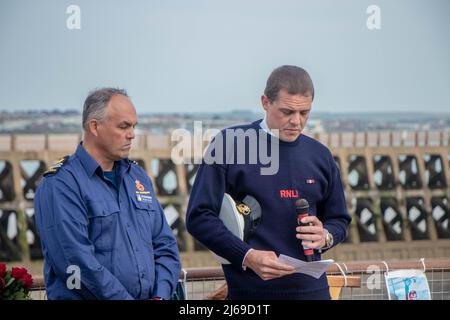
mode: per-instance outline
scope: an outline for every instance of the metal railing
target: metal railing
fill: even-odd
[[[431,297],[432,300],[450,300],[450,259],[446,258],[442,259],[424,259],[408,261],[377,261],[359,262],[339,263],[334,265],[328,270],[328,274],[341,274],[347,276],[351,276],[356,275],[361,277],[361,287],[355,288],[343,287],[340,297],[341,300],[388,300],[388,294],[384,275],[386,271],[390,271],[406,269],[415,269],[424,271],[429,285]]]
[[[384,272],[405,269],[416,269],[425,271],[429,286],[432,300],[450,300],[450,259],[445,258],[443,259],[438,259],[407,261],[389,261],[343,262],[335,263],[328,269],[327,274],[330,283],[330,277],[334,278],[333,285],[340,287],[339,300],[388,300],[388,295],[385,282]],[[180,280],[184,285],[187,300],[199,300],[211,298],[213,293],[223,287],[225,283],[224,275],[222,269],[218,267],[210,268],[193,268],[184,270],[180,275]],[[45,285],[42,277],[36,277],[31,289],[33,299],[46,299],[45,289]]]

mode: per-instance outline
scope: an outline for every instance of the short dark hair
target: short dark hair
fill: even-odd
[[[276,100],[280,91],[284,89],[289,94],[294,95],[299,94],[303,96],[311,96],[314,100],[314,88],[313,83],[307,71],[302,68],[296,66],[288,65],[284,65],[273,70],[269,77],[267,81],[266,86],[264,93],[266,95],[270,102],[272,102]]]
[[[105,109],[108,103],[114,95],[119,94],[128,97],[126,90],[117,88],[106,88],[96,89],[90,92],[84,103],[82,118],[82,124],[84,129],[87,129],[88,123],[91,119],[95,119],[102,120],[105,115]]]

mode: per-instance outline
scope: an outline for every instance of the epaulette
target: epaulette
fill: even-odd
[[[57,173],[59,169],[63,166],[65,162],[69,159],[70,155],[67,155],[57,161],[44,172],[43,175],[44,177],[48,175]]]
[[[140,164],[136,161],[134,160],[130,160],[129,159],[130,163],[137,165],[138,165]]]

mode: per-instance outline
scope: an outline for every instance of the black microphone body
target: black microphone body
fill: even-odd
[[[312,224],[310,223],[303,223],[302,224],[301,219],[308,216],[309,214],[309,204],[307,200],[305,199],[298,199],[295,204],[296,208],[297,220],[297,224],[300,226],[308,226]],[[314,250],[303,245],[302,244],[304,253],[307,262],[312,262],[313,260]]]

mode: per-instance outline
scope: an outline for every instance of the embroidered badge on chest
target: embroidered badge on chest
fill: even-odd
[[[135,181],[136,189],[141,192],[145,191],[145,187],[143,186],[139,180],[137,180]]]
[[[138,194],[136,196],[138,201],[146,203],[152,203],[152,196],[148,195],[144,195]]]
[[[141,202],[148,203],[152,203],[152,196],[150,195],[150,191],[146,191],[145,188],[145,187],[139,180],[135,180],[136,191],[136,199]]]

